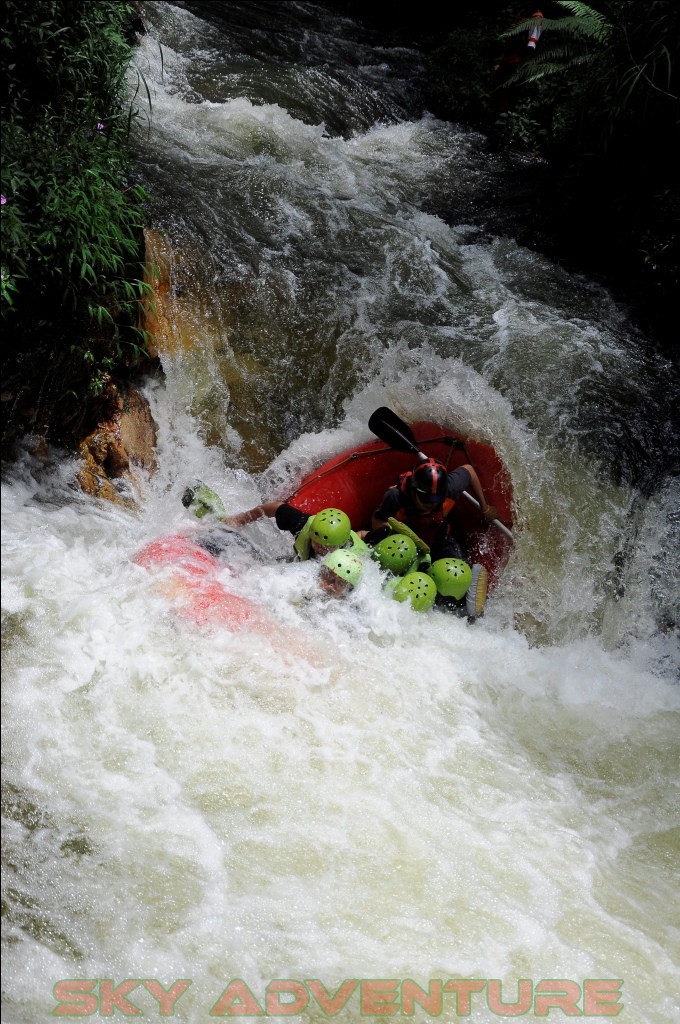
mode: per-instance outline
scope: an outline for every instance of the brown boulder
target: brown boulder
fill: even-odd
[[[137,507],[133,496],[139,489],[139,474],[151,475],[157,468],[155,449],[157,441],[157,428],[147,401],[136,386],[130,383],[115,383],[110,381],[106,393],[107,417],[79,444],[79,452],[84,462],[78,473],[78,480],[85,493],[131,508]]]

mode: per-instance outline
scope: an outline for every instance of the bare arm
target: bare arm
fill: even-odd
[[[244,526],[261,518],[266,517],[273,518],[283,502],[278,501],[274,502],[265,502],[239,514],[223,517],[222,521],[227,525],[233,527]]]

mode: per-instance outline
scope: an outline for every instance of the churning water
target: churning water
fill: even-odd
[[[137,54],[153,103],[137,142],[142,179],[153,195],[151,239],[169,285],[159,317],[164,376],[146,386],[158,430],[158,472],[136,480],[137,512],[84,497],[75,485],[76,461],[24,455],[3,481],[4,1023],[37,1024],[60,1014],[169,1016],[194,1024],[222,1015],[292,1014],[300,1021],[326,1021],[334,1010],[320,994],[353,979],[338,1020],[407,1015],[414,983],[422,993],[416,1020],[440,1019],[462,1018],[466,1004],[447,983],[476,978],[468,1020],[499,1020],[494,978],[507,1005],[533,987],[526,1018],[541,1015],[541,981],[579,1011],[602,1017],[613,1004],[583,1002],[586,979],[616,980],[625,1024],[667,1024],[679,1015],[680,737],[677,422],[677,378],[603,289],[505,238],[438,216],[437,207],[468,209],[476,187],[497,171],[482,136],[433,119],[418,106],[418,54],[374,47],[357,25],[309,3],[142,3],[146,29]],[[420,615],[382,596],[377,568],[345,603],[320,597],[312,565],[288,562],[289,545],[268,520],[234,537],[219,578],[264,612],[253,628],[198,627],[133,557],[145,543],[165,534],[204,528],[180,504],[185,484],[200,477],[220,492],[230,513],[290,493],[302,474],[336,452],[369,438],[367,419],[382,404],[411,421],[429,418],[493,443],[514,483],[516,548],[483,618],[472,626],[438,612]],[[290,983],[279,1004],[272,1002],[276,979]]]

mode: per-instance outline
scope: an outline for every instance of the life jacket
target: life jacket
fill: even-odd
[[[307,521],[295,539],[294,546],[297,560],[302,561],[308,560],[314,555],[311,546],[311,529],[314,515],[307,518]],[[349,539],[343,547],[344,549],[353,550],[362,558],[368,551],[368,547],[362,539],[352,530]]]
[[[394,518],[409,525],[427,544],[431,545],[453,509],[456,503],[454,499],[446,497],[443,502],[436,506],[431,510],[420,511],[413,502],[411,484],[414,470],[399,475],[397,486],[403,505],[396,513]]]

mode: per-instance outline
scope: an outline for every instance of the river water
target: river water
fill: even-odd
[[[587,978],[615,982],[625,1024],[663,1024],[680,1019],[680,794],[678,378],[605,289],[472,222],[476,191],[502,171],[484,136],[431,117],[418,100],[419,54],[379,47],[360,26],[314,3],[145,3],[138,56],[144,117],[135,140],[142,180],[151,193],[150,235],[168,284],[159,314],[163,377],[145,385],[158,427],[158,471],[136,480],[137,512],[95,501],[75,486],[77,462],[65,455],[48,463],[27,451],[3,479],[4,1024],[38,1024],[59,1014],[170,1016],[194,1024],[222,1015],[280,1014],[317,1022],[332,1015],[312,980],[333,994],[345,980],[356,980],[338,1020],[407,1015],[414,982],[423,994],[415,1019],[458,1020],[467,1008],[447,982],[478,979],[467,1020],[499,1020],[497,981],[506,1005],[530,995],[524,1019],[545,1015],[541,992],[563,992],[552,1021],[580,1011],[603,1018],[612,1003],[582,1001]],[[514,479],[515,548],[483,619],[472,626],[437,612],[421,616],[382,595],[377,569],[348,602],[321,599],[311,565],[288,562],[289,544],[267,520],[234,537],[219,578],[266,612],[258,627],[235,630],[187,622],[175,598],[133,559],[143,544],[169,533],[203,529],[180,503],[185,485],[198,477],[217,489],[231,513],[290,492],[302,474],[339,450],[369,439],[368,417],[384,404],[408,420],[432,419],[494,444]],[[182,979],[192,984],[163,1007],[158,993]],[[283,1004],[265,1001],[276,979],[289,982]]]

